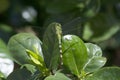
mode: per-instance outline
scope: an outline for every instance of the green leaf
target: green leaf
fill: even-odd
[[[95,33],[89,36],[90,37],[89,40],[93,42],[101,42],[106,40],[110,38],[117,33],[120,29],[119,25],[119,21],[117,21],[117,19],[113,16],[114,14],[109,13],[103,14],[105,13],[99,13],[98,15],[93,18],[88,22],[90,24],[88,25],[92,33]]]
[[[12,32],[12,28],[9,26],[5,24],[0,24],[0,29],[4,31],[10,33],[8,32]]]
[[[120,80],[120,68],[116,67],[107,67],[105,68],[104,68],[96,72],[91,75],[90,75],[84,80]]]
[[[1,54],[0,52],[0,72],[2,72],[4,76],[5,77],[6,77],[12,72],[14,68],[14,64],[12,60],[10,59],[3,53]]]
[[[43,59],[40,55],[33,52],[29,50],[25,50],[27,51],[27,53],[31,59],[34,64],[32,65],[36,65],[38,68],[43,74],[44,75],[46,76],[49,75],[49,70],[47,69]]]
[[[0,41],[0,53],[2,53],[7,54],[5,55],[9,57],[8,52],[9,54],[9,52],[5,43],[1,38]]]
[[[5,42],[0,39],[0,73],[2,73],[4,75],[4,79],[5,78],[12,72],[14,68],[14,64],[12,60],[10,59],[9,52],[5,43],[3,43]],[[6,69],[6,67],[7,67],[7,68]],[[0,74],[0,75],[1,75],[2,74]]]
[[[29,56],[33,62],[34,63],[37,65],[43,66],[44,62],[43,58],[38,54],[35,53],[27,49],[26,51]]]
[[[20,80],[29,80],[31,77],[31,71],[30,73],[27,69],[23,68],[24,69],[18,69],[11,73],[7,78],[7,80],[17,80],[15,79]]]
[[[88,55],[88,60],[85,65],[84,68],[85,71],[88,72],[93,72],[97,70],[103,66],[104,66],[104,65],[106,62],[106,58],[102,57],[102,51],[100,47],[94,44],[90,43],[86,43],[85,46],[86,44]]]
[[[120,30],[119,24],[118,26],[117,24],[113,26],[104,34],[102,35],[104,36],[97,37],[92,39],[92,41],[97,42],[108,40],[110,38]]]
[[[28,33],[20,33],[18,34],[17,34],[11,37],[8,43],[8,47],[11,53],[10,55],[12,56],[15,61],[19,64],[27,64],[31,62],[31,61],[26,52],[26,49],[30,50],[37,54],[39,54],[42,58],[43,56],[41,49],[41,42],[35,35]]]
[[[4,74],[0,71],[0,79],[3,78],[5,78]]]
[[[88,23],[86,23],[84,27],[83,34],[83,39],[87,41],[90,40],[90,39],[93,34],[93,33]]]
[[[85,63],[87,60],[88,55],[87,54],[87,50],[85,45],[82,40],[78,37],[74,35],[65,35],[62,40],[62,44],[63,58],[63,65],[65,65],[71,72],[72,73],[77,76],[80,77],[80,74],[85,64]]]
[[[26,69],[32,73],[32,76],[36,71],[37,70],[36,67],[30,64],[25,64],[21,66],[21,69],[25,67]]]
[[[61,44],[61,36],[62,32],[61,29],[61,25],[57,23],[53,23],[51,24],[50,24],[45,32],[43,39],[43,47],[42,45],[45,60],[47,67],[49,67],[50,70],[56,70],[58,66],[60,57],[60,48],[59,44]]]
[[[72,80],[64,75],[65,74],[59,73],[54,74],[56,75],[51,75],[44,79],[47,80]]]

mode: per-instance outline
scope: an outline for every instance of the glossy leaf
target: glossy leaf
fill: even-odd
[[[63,65],[65,65],[67,69],[68,68],[71,72],[72,73],[77,76],[80,77],[81,70],[82,70],[85,64],[85,63],[87,60],[88,55],[87,54],[87,50],[85,45],[82,40],[78,37],[74,35],[65,35],[62,40],[62,44],[63,58]]]
[[[102,57],[102,51],[100,47],[94,44],[90,43],[86,43],[85,46],[86,44],[88,55],[88,60],[85,65],[84,68],[85,71],[88,72],[93,72],[97,70],[103,66],[104,66],[104,65],[106,62],[106,58]]]
[[[107,67],[105,68],[104,68],[94,73],[90,76],[89,76],[84,80],[120,80],[120,68],[116,67]]]
[[[26,50],[27,53],[33,62],[34,63],[37,65],[43,66],[44,61],[42,57],[40,55],[33,52],[29,50]]]
[[[11,55],[15,61],[19,64],[25,64],[30,63],[30,59],[27,54],[26,51],[26,49],[33,51],[34,53],[38,53],[41,57],[43,57],[41,49],[41,42],[35,35],[28,33],[21,33],[17,34],[11,37],[8,43],[8,47],[11,53]]]
[[[27,51],[27,53],[31,59],[34,64],[32,64],[38,67],[38,68],[44,75],[48,75],[49,74],[49,70],[47,69],[43,59],[40,55],[33,52],[29,50],[25,50]]]
[[[43,41],[43,48],[42,46],[43,50],[44,56],[47,67],[51,68],[49,69],[52,70],[50,69],[56,70],[58,66],[60,57],[60,51],[59,44],[61,44],[61,36],[62,32],[61,29],[61,25],[57,23],[54,23],[50,24],[44,34]]]
[[[12,60],[7,57],[6,56],[4,53],[0,53],[0,73],[1,71],[4,75],[4,77],[6,77],[12,72],[14,68],[14,64]]]
[[[5,43],[0,39],[0,71],[4,76],[5,79],[13,70],[14,68],[14,63],[13,62],[10,58],[8,54],[9,52]]]
[[[47,80],[72,80],[63,74],[61,73],[56,73],[55,75],[51,75],[44,79]]]

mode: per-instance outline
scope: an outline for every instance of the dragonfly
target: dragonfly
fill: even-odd
[[[80,25],[85,22],[87,19],[85,18],[78,17],[74,19],[73,20],[68,22],[68,23],[63,24],[62,27],[62,35],[70,34],[74,34],[80,36],[81,36],[82,32],[81,31],[83,30],[83,26]],[[62,61],[63,63],[62,58],[62,52],[63,54],[62,49],[62,38],[58,38],[59,40],[59,45],[58,43],[59,48],[60,58],[60,63],[61,61],[60,65],[63,65]],[[58,29],[58,33],[59,34],[56,34],[60,36],[61,34],[61,32],[60,34]],[[40,29],[42,29],[41,27]],[[50,34],[49,33],[49,35],[50,35]]]

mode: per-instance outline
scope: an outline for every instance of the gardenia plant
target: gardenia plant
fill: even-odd
[[[15,35],[11,37],[8,43],[8,47],[10,51],[10,55],[13,59],[14,61],[20,65],[21,65],[21,68],[19,69],[14,70],[7,78],[7,80],[120,80],[120,68],[118,67],[102,67],[104,66],[106,62],[106,58],[104,57],[102,57],[102,51],[100,47],[95,44],[91,43],[84,43],[78,36],[70,34],[63,35],[62,32],[61,25],[58,23],[53,23],[51,24],[50,24],[44,34],[43,39],[42,41],[38,40],[40,39],[34,35],[30,33],[20,33]]]

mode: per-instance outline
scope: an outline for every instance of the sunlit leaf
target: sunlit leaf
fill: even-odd
[[[27,64],[31,62],[29,61],[31,61],[26,52],[26,49],[30,50],[37,54],[39,54],[42,58],[43,56],[41,48],[41,41],[34,35],[30,33],[20,33],[18,34],[17,34],[11,37],[8,43],[8,47],[11,53],[10,55],[12,56],[15,61],[19,64]]]
[[[5,78],[12,72],[14,68],[14,64],[12,60],[10,58],[8,52],[9,54],[9,52],[5,43],[0,39],[0,72],[4,75],[4,79]]]
[[[40,55],[33,52],[29,50],[26,50],[27,53],[33,62],[38,65],[43,66],[44,61],[42,57]]]
[[[6,78],[11,72],[12,72],[14,68],[14,64],[12,60],[7,57],[6,56],[4,53],[0,53],[0,72],[2,72]]]
[[[63,65],[65,65],[67,70],[67,67],[71,72],[72,73],[77,76],[80,77],[80,74],[85,64],[85,63],[87,60],[88,55],[87,54],[87,50],[85,45],[82,40],[78,37],[74,35],[65,35],[62,40],[62,44],[63,58]]]
[[[86,44],[88,55],[88,60],[85,65],[84,67],[85,71],[89,73],[89,72],[93,72],[97,70],[103,66],[104,66],[104,65],[106,62],[106,58],[102,57],[102,51],[100,47],[94,44],[90,43],[86,43],[85,46]]]

